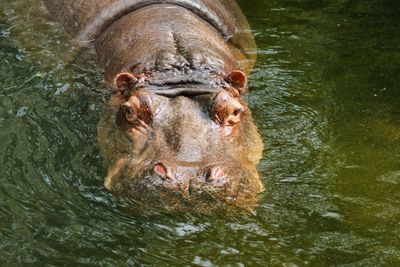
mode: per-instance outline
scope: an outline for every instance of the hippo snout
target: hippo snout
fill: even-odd
[[[152,170],[152,178],[157,179],[161,178],[163,186],[167,187],[167,188],[181,191],[185,193],[190,194],[190,190],[196,188],[203,186],[221,187],[227,183],[229,179],[227,172],[225,167],[221,166],[208,166],[204,167],[184,166],[174,166],[170,164],[163,163],[159,163],[155,164]]]

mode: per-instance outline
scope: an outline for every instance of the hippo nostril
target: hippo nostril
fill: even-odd
[[[167,174],[167,170],[166,167],[161,164],[157,164],[154,168],[154,171],[158,174],[162,176]]]
[[[207,174],[206,179],[209,183],[210,182],[223,178],[227,177],[226,176],[226,173],[224,169],[225,168],[219,167],[212,167]]]
[[[170,168],[167,167],[163,164],[161,163],[157,163],[154,168],[154,172],[158,174],[160,176],[164,178],[172,179],[172,176]]]

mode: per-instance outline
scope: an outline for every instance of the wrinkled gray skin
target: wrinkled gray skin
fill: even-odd
[[[246,21],[234,1],[198,0],[89,0],[85,1],[65,0],[47,0],[46,4],[51,14],[65,26],[68,32],[80,41],[94,43],[107,82],[113,89],[113,95],[98,126],[98,139],[101,154],[108,167],[108,173],[105,179],[105,187],[116,194],[137,201],[147,207],[173,211],[192,210],[203,212],[235,206],[250,210],[256,204],[257,196],[263,189],[256,167],[262,153],[262,141],[247,106],[241,98],[246,86],[244,75],[228,76],[238,70],[249,73],[255,61],[254,55],[244,54],[245,50],[255,52],[255,46]]]

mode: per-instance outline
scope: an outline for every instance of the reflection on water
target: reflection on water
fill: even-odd
[[[266,189],[254,214],[234,215],[228,218],[182,214],[134,216],[124,211],[102,187],[104,172],[98,154],[96,139],[96,124],[100,116],[101,105],[108,97],[91,50],[82,50],[71,41],[57,24],[49,22],[38,0],[0,1],[0,121],[0,250],[0,263],[42,266],[46,263],[56,265],[98,265],[105,266],[145,264],[149,265],[182,264],[206,266],[216,265],[341,266],[400,266],[400,108],[400,33],[399,6],[396,0],[290,1],[240,1],[253,28],[259,46],[257,67],[251,79],[249,101],[267,146],[260,167]]]

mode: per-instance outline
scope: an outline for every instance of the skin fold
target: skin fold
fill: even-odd
[[[243,98],[247,90],[247,77],[255,63],[255,44],[246,20],[234,1],[211,1],[207,0],[181,1],[135,1],[91,0],[85,1],[61,0],[45,1],[51,14],[63,24],[67,31],[81,41],[93,43],[106,80],[113,92],[110,101],[105,105],[103,116],[98,126],[98,141],[101,155],[109,171],[105,179],[105,188],[118,195],[150,208],[172,211],[194,210],[204,212],[235,207],[250,210],[256,205],[258,194],[264,190],[256,166],[262,156],[263,144],[248,107]]]

